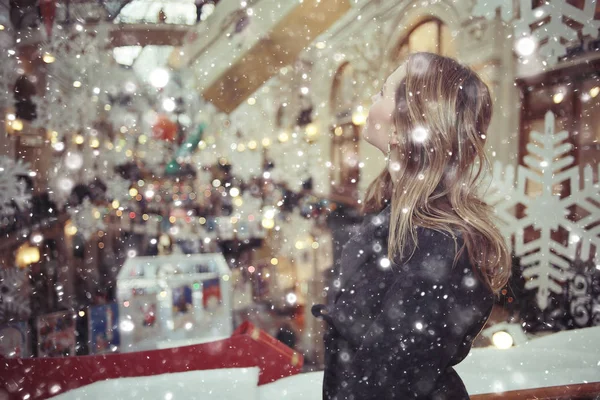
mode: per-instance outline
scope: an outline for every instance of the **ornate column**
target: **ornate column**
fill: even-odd
[[[498,18],[488,21],[482,18],[465,19],[457,37],[458,44],[457,48],[459,60],[474,69],[489,86],[494,104],[494,112],[488,132],[486,148],[491,161],[499,161],[506,165],[516,165],[518,161],[518,126],[520,103],[517,91],[514,85],[515,73],[515,66],[512,46],[506,46],[506,38],[512,33],[511,29],[503,24]]]

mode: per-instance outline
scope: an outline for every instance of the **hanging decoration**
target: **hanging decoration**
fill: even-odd
[[[533,7],[532,1],[518,1],[519,7],[518,11],[514,9],[514,2],[505,0],[478,0],[472,12],[473,16],[482,16],[490,20],[495,18],[496,10],[500,9],[501,17],[506,23],[512,23],[514,31],[514,37],[515,41],[524,40],[529,42],[527,46],[533,52],[537,46],[539,54],[549,66],[555,65],[567,52],[568,47],[578,41],[578,28],[571,23],[566,22],[565,18],[582,25],[581,34],[599,38],[600,20],[594,20],[596,9],[596,0],[585,0],[583,9],[569,4],[568,0],[556,0],[544,2],[539,7]]]
[[[41,96],[36,95],[32,96],[32,100],[36,107],[36,119],[32,122],[32,126],[56,132],[55,136],[57,141],[62,141],[68,135],[78,132],[82,132],[90,128],[97,115],[97,103],[92,100],[93,93],[87,93],[84,88],[73,88],[74,92],[67,90],[56,81],[50,81],[46,87],[46,92]]]
[[[201,123],[195,131],[187,137],[181,145],[177,150],[173,159],[168,163],[166,167],[166,171],[167,175],[177,174],[181,169],[180,161],[186,158],[190,158],[192,153],[196,150],[206,128],[206,124]]]
[[[165,141],[172,142],[176,139],[178,128],[176,123],[171,120],[168,116],[164,115],[158,115],[157,119],[152,128],[154,138]]]
[[[165,166],[172,153],[172,151],[170,143],[160,140],[152,139],[149,138],[147,142],[138,150],[138,156],[141,160],[145,168],[149,170],[154,176],[163,176]]]
[[[76,207],[71,207],[67,210],[72,220],[73,225],[77,228],[77,232],[81,234],[86,241],[90,239],[92,235],[100,230],[104,230],[106,227],[103,220],[104,215],[103,214],[104,210],[102,208],[94,206],[87,196],[80,205]]]
[[[518,257],[526,280],[525,289],[537,291],[537,303],[541,310],[545,310],[549,305],[551,293],[562,294],[564,283],[573,277],[572,262],[578,259],[584,262],[593,260],[596,266],[600,264],[600,238],[597,226],[600,221],[600,210],[597,200],[600,196],[600,183],[594,181],[594,169],[600,177],[600,165],[591,166],[587,165],[583,170],[583,186],[578,165],[572,165],[575,158],[568,154],[573,145],[565,141],[570,135],[565,131],[555,133],[555,115],[549,111],[545,114],[545,133],[531,132],[532,141],[526,146],[529,153],[524,159],[524,165],[519,165],[516,172],[510,165],[505,168],[498,164],[494,166],[493,181],[493,190],[488,193],[486,201],[495,208],[498,217],[503,223],[500,227],[508,243],[515,239],[514,254]],[[566,246],[552,238],[551,233],[560,229],[566,230],[568,237],[568,245]],[[532,227],[541,233],[538,238],[528,240],[524,234],[525,230]],[[518,204],[524,205],[526,209],[522,218],[515,216],[513,210]],[[571,194],[565,197],[557,195],[564,184],[569,186]],[[576,205],[581,211],[575,219],[569,215]],[[528,192],[532,186],[539,187],[538,193],[533,195]]]
[[[52,28],[53,28],[56,11],[56,0],[41,0],[39,5],[41,14],[46,31],[47,36],[49,39],[52,35]]]
[[[23,178],[29,174],[29,164],[23,163],[20,159],[16,162],[9,157],[5,156],[0,156],[0,214],[5,215],[13,215],[16,211],[23,210],[28,207],[31,196],[27,189],[27,185]]]
[[[28,269],[8,268],[0,268],[0,323],[27,320],[31,315],[29,291],[30,292],[28,273]]]
[[[106,182],[107,191],[106,192],[106,196],[109,201],[123,202],[130,198],[129,191],[131,186],[131,182],[118,176],[113,177],[113,178]]]
[[[15,55],[15,51],[11,49],[6,49],[0,48],[2,52],[2,63],[0,63],[0,108],[7,108],[13,106],[14,100],[14,85],[18,75],[17,70],[17,61]]]
[[[45,92],[41,95],[33,96],[32,100],[36,107],[36,118],[33,122],[32,126],[56,132],[58,140],[62,140],[65,135],[77,132],[82,133],[92,128],[93,122],[97,119],[99,111],[99,96],[102,90],[98,86],[102,80],[104,71],[102,67],[106,64],[105,59],[108,55],[105,49],[108,38],[108,28],[102,24],[96,25],[92,31],[82,25],[76,24],[72,26],[56,26],[57,31],[42,49],[46,53],[52,55],[56,61],[49,65],[48,83]]]

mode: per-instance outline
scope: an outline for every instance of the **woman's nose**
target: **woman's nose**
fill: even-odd
[[[376,94],[372,96],[371,97],[372,103],[376,103],[375,102],[377,99],[377,94]]]

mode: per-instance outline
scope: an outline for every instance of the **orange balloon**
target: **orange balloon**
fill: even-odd
[[[176,137],[177,131],[177,124],[164,115],[160,115],[157,120],[152,129],[154,137],[161,140],[168,141],[174,141]]]

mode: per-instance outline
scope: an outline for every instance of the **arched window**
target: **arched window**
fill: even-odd
[[[343,201],[354,204],[358,199],[359,163],[359,127],[352,122],[352,108],[357,102],[358,94],[355,87],[356,79],[355,72],[351,64],[346,63],[339,68],[334,78],[330,101],[332,114],[335,115],[337,123],[331,127],[331,156],[332,167],[330,171],[331,195],[337,201]]]
[[[438,19],[428,19],[415,26],[398,44],[394,58],[395,61],[400,61],[407,57],[409,53],[420,52],[429,52],[445,56],[452,57],[456,57],[456,48],[454,38],[448,26]]]

